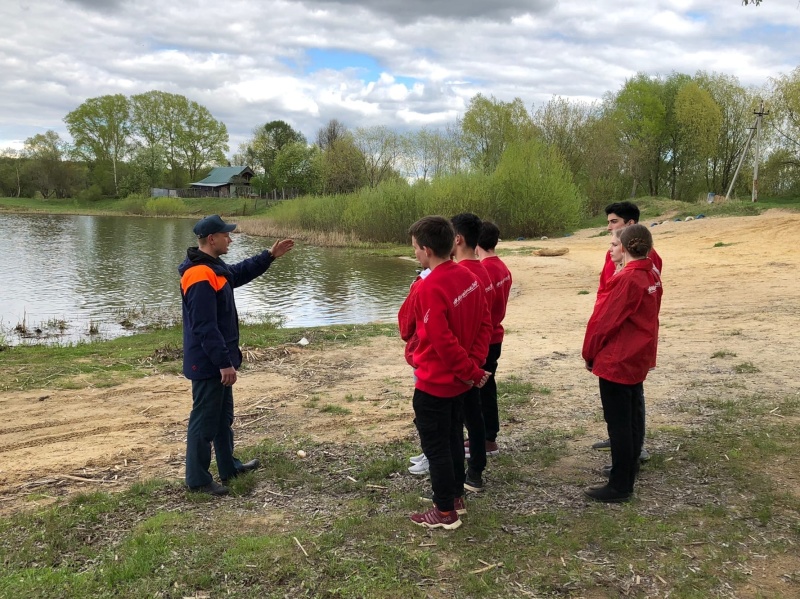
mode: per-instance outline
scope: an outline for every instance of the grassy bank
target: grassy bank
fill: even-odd
[[[132,202],[127,199],[80,200],[75,198],[57,199],[8,198],[0,198],[0,212],[19,213],[54,214],[105,215],[140,215],[140,212],[131,210]],[[265,200],[218,198],[192,198],[183,200],[184,209],[169,216],[192,218],[199,218],[205,215],[216,213],[226,216],[235,216],[263,214],[269,209]]]
[[[379,191],[371,191],[357,202],[362,212],[362,222],[370,224],[367,228],[351,226],[343,228],[341,214],[347,196],[330,196],[315,198],[300,198],[277,204],[266,204],[263,200],[210,198],[184,200],[184,210],[171,215],[189,218],[215,213],[238,220],[240,232],[272,238],[290,237],[316,246],[343,247],[387,256],[408,255],[407,244],[400,241],[415,215],[408,206],[392,211],[392,203],[402,203],[394,196],[384,198]],[[670,218],[684,218],[701,214],[707,217],[732,216],[753,216],[774,208],[796,211],[800,209],[800,198],[762,198],[757,204],[745,199],[710,205],[704,202],[690,203],[662,198],[641,197],[633,199],[642,210],[642,222],[648,224]],[[140,215],[139,202],[106,199],[97,201],[63,200],[38,200],[27,198],[0,198],[0,212],[57,214]],[[448,215],[465,210],[476,210],[479,215],[486,217],[489,206],[472,206],[467,202],[452,200],[443,205],[435,203],[427,207],[428,212]],[[555,235],[570,234],[581,229],[605,226],[606,216],[602,213],[593,217],[585,215],[576,223],[559,231]],[[365,241],[376,236],[369,232],[380,228],[380,236],[396,240],[388,242]],[[379,208],[366,210],[374,202]],[[511,240],[517,235],[507,235]]]
[[[791,569],[800,539],[800,500],[781,485],[781,473],[763,465],[781,463],[790,470],[800,454],[800,441],[790,420],[798,416],[798,398],[756,396],[737,401],[701,400],[696,407],[708,418],[694,430],[651,429],[654,458],[644,467],[636,500],[625,506],[587,505],[580,497],[580,486],[598,480],[564,472],[564,465],[576,451],[573,440],[584,432],[557,425],[532,431],[491,463],[488,491],[468,498],[464,524],[459,530],[427,532],[408,521],[408,514],[425,506],[418,499],[428,482],[405,474],[406,456],[418,450],[411,441],[385,444],[316,446],[294,440],[283,444],[270,440],[239,450],[244,458],[260,457],[265,467],[234,482],[232,497],[217,500],[188,495],[176,481],[142,481],[121,494],[88,493],[54,506],[0,519],[0,597],[274,597],[355,598],[534,597],[790,597],[800,588],[800,573]],[[514,378],[500,381],[501,408],[506,417],[529,416],[533,398],[546,392]],[[759,591],[759,575],[766,567],[779,585]],[[301,446],[309,453],[304,461],[294,455]],[[787,418],[775,424],[775,411]]]
[[[181,326],[104,341],[65,346],[35,345],[4,346],[0,350],[0,391],[19,391],[46,386],[53,389],[114,386],[128,380],[163,373],[181,374],[182,364],[182,330]],[[318,343],[355,343],[364,338],[376,335],[398,335],[394,325],[340,325],[309,329],[277,328],[272,324],[241,324],[241,337],[247,344],[243,349],[250,347],[270,347],[295,342],[303,336]],[[247,361],[242,368],[247,368]]]

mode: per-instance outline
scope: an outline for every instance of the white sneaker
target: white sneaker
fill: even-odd
[[[421,453],[421,454],[414,456],[410,456],[409,461],[413,464],[417,464],[421,462],[422,460],[426,459],[425,453]]]
[[[420,461],[407,469],[411,474],[418,475],[426,475],[429,471],[429,462],[427,458],[423,457],[424,458]]]

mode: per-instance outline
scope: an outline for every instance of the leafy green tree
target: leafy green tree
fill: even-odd
[[[65,160],[70,149],[67,144],[55,131],[49,130],[42,134],[37,134],[25,140],[23,152],[23,156],[27,159],[30,170],[30,175],[34,188],[45,198],[55,197],[60,198],[70,197],[80,185],[82,172],[77,166]]]
[[[305,137],[283,120],[275,120],[266,123],[254,130],[252,138],[240,146],[238,155],[244,163],[252,168],[260,175],[264,175],[264,180],[271,189],[278,187],[272,177],[272,171],[274,163],[279,151],[285,146],[292,143],[301,143],[305,145],[306,141]]]
[[[325,194],[340,194],[354,192],[367,184],[363,167],[364,160],[359,149],[355,144],[352,134],[346,133],[343,137],[332,142],[326,150],[316,154],[315,159],[320,179],[320,191]]]
[[[319,176],[318,169],[318,163],[314,157],[320,150],[315,146],[308,147],[304,142],[293,142],[283,146],[276,155],[272,168],[272,178],[278,188],[289,188],[296,189],[304,194],[314,192],[318,187]]]
[[[491,174],[499,163],[503,153],[510,143],[531,139],[535,132],[532,120],[521,99],[517,98],[510,102],[502,102],[492,96],[488,98],[478,93],[471,99],[468,107],[460,123],[463,147],[466,155],[473,167],[487,174]]]
[[[418,181],[428,181],[436,177],[458,172],[461,159],[461,150],[458,143],[458,135],[453,136],[451,130],[431,130],[424,128],[401,136],[401,161],[403,173],[410,179]]]
[[[228,133],[225,124],[213,118],[209,110],[191,100],[185,108],[184,117],[180,125],[176,142],[177,149],[182,158],[182,162],[188,173],[190,181],[194,181],[198,176],[199,171],[210,166],[220,165],[226,163],[225,154],[228,150]]]
[[[575,178],[577,184],[581,185],[587,198],[586,208],[591,215],[599,215],[604,206],[629,194],[633,179],[627,175],[625,167],[625,155],[616,122],[606,114],[596,114],[585,125],[583,155],[583,169]]]
[[[137,137],[137,160],[141,165],[149,180],[149,187],[160,187],[164,182],[164,168],[160,168],[163,160],[171,167],[174,182],[177,168],[178,168],[175,142],[176,130],[169,105],[178,103],[179,99],[176,95],[158,91],[151,91],[132,96],[131,100],[133,129]]]
[[[711,95],[719,108],[721,120],[719,129],[715,137],[716,146],[709,158],[706,171],[706,190],[721,194],[726,192],[742,153],[754,119],[753,112],[758,103],[755,90],[743,87],[736,77],[718,73],[709,73],[701,71],[695,75],[694,81]]]
[[[771,80],[770,114],[769,119],[776,132],[774,138],[776,146],[784,151],[784,163],[800,169],[800,67],[796,67],[791,73],[782,75]]]
[[[663,155],[668,144],[667,115],[661,81],[640,72],[634,77],[626,81],[621,90],[611,99],[610,105],[611,112],[618,126],[623,144],[625,165],[633,180],[632,187],[634,191],[639,183],[646,181],[648,194],[655,197],[659,192],[663,168]]]
[[[23,176],[24,162],[20,152],[12,148],[0,149],[0,196],[18,197],[22,197],[23,189]]]
[[[154,178],[159,171],[159,162],[166,155],[172,186],[179,187],[196,178],[201,170],[222,162],[228,149],[228,135],[226,126],[212,117],[208,109],[182,95],[156,91],[152,91],[131,97],[133,129],[148,160],[147,172]]]
[[[703,89],[693,80],[681,86],[675,97],[675,113],[680,142],[672,157],[673,161],[671,193],[673,198],[691,199],[691,192],[698,192],[698,184],[705,188],[706,173],[709,161],[716,149],[718,136],[722,123],[722,113],[720,108],[707,90]],[[687,193],[678,194],[678,175],[679,171],[683,180],[683,185]]]
[[[572,102],[559,96],[554,96],[551,100],[538,109],[533,116],[533,122],[538,128],[545,142],[557,148],[575,176],[583,171],[585,162],[584,153],[586,147],[588,128],[597,111],[597,107],[594,103],[578,102]]]
[[[119,163],[125,159],[130,151],[132,130],[129,101],[122,93],[91,98],[82,103],[79,107],[67,114],[64,119],[73,141],[75,154],[87,162],[110,164],[113,176],[113,195],[119,195]]]
[[[393,178],[396,174],[402,149],[401,139],[398,134],[384,126],[357,128],[353,136],[353,142],[360,155],[363,175],[367,183],[371,188],[375,188],[383,181]]]

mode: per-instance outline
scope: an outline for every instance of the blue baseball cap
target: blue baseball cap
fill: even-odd
[[[193,229],[194,234],[199,238],[205,237],[212,234],[224,232],[227,233],[231,232],[236,229],[237,224],[227,223],[224,222],[219,215],[214,214],[206,217],[197,222]]]

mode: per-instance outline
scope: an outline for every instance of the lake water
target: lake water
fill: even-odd
[[[92,338],[111,338],[132,332],[119,323],[132,314],[139,315],[143,322],[174,319],[180,312],[178,264],[184,259],[187,247],[197,243],[191,231],[194,221],[185,219],[57,215],[1,215],[0,224],[9,242],[5,259],[0,262],[0,332],[8,343],[52,341],[69,342]],[[265,275],[234,291],[241,319],[257,320],[269,314],[280,318],[284,327],[304,327],[344,323],[393,322],[416,272],[416,262],[395,258],[378,258],[353,251],[297,245],[292,251],[274,262]],[[230,251],[223,259],[232,264],[270,247],[274,240],[233,233]],[[89,335],[94,327],[100,332]]]

